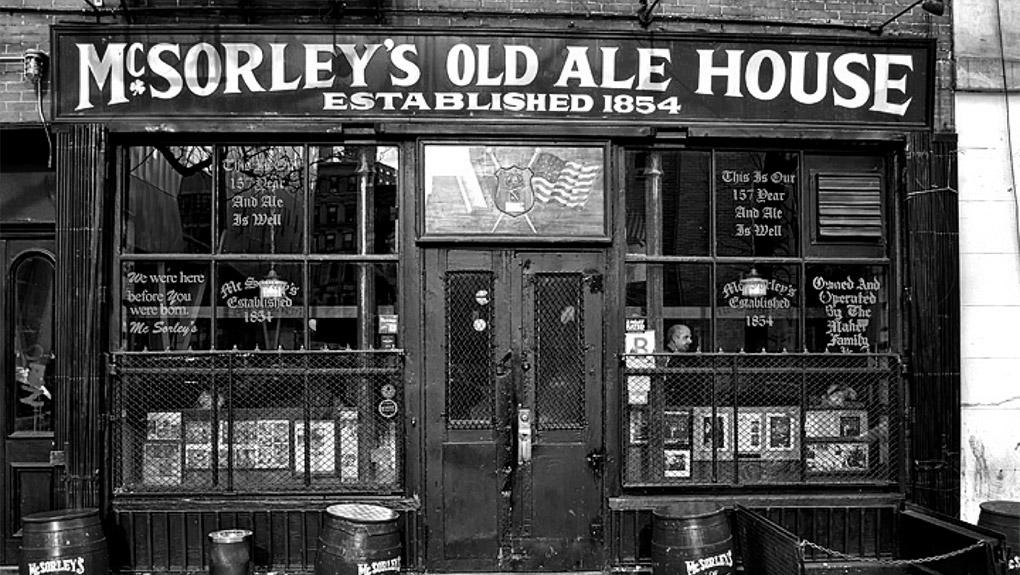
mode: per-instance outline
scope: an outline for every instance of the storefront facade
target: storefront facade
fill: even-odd
[[[333,501],[373,501],[401,511],[404,568],[437,571],[592,571],[646,565],[650,510],[671,500],[715,499],[764,507],[825,509],[852,493],[864,510],[844,520],[867,553],[883,552],[882,505],[901,500],[909,478],[905,349],[912,330],[903,294],[911,284],[908,199],[933,147],[934,47],[931,41],[807,37],[441,30],[181,28],[58,26],[53,28],[54,114],[58,136],[56,399],[77,407],[60,416],[67,500],[105,508],[125,571],[201,570],[207,532],[223,527],[253,528],[259,570],[310,570],[322,509]]]

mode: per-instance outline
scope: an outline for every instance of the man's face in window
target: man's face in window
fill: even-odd
[[[691,330],[685,326],[680,326],[677,328],[673,329],[669,346],[673,352],[683,352],[688,350],[692,342]]]

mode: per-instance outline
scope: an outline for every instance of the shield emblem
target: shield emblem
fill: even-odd
[[[533,174],[532,169],[513,166],[508,168],[500,168],[496,173],[497,181],[493,197],[495,206],[502,212],[510,216],[515,217],[525,214],[534,207],[535,199],[531,181]]]

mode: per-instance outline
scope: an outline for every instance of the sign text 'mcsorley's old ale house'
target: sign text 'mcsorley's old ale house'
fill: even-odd
[[[653,509],[696,500],[760,511],[818,545],[872,557],[896,556],[901,502],[919,485],[915,466],[932,435],[905,417],[927,405],[908,392],[918,375],[941,370],[930,356],[910,354],[917,333],[929,338],[945,297],[917,303],[908,293],[934,294],[944,282],[909,265],[910,257],[938,258],[930,242],[947,222],[930,218],[937,189],[949,186],[952,138],[934,133],[942,118],[936,35],[884,38],[869,24],[809,33],[730,34],[716,28],[645,30],[655,8],[643,3],[642,21],[610,26],[541,26],[538,13],[520,27],[295,25],[233,26],[214,21],[213,8],[177,25],[57,23],[51,27],[51,118],[55,127],[55,227],[38,260],[17,258],[7,281],[36,286],[12,307],[54,313],[46,332],[28,330],[12,345],[25,408],[5,411],[5,424],[37,439],[6,450],[7,465],[34,449],[51,457],[46,482],[29,473],[8,475],[6,492],[50,491],[6,513],[4,562],[17,560],[15,526],[26,513],[65,505],[101,508],[117,569],[143,572],[204,570],[210,530],[252,529],[256,570],[311,571],[324,508],[337,503],[373,503],[399,511],[400,559],[366,559],[362,571],[593,571],[642,569],[651,566]],[[739,547],[687,558],[687,571],[709,573],[751,560]],[[142,21],[181,13],[149,4],[133,14]]]

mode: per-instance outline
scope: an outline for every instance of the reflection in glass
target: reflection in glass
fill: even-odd
[[[397,196],[398,150],[394,147],[354,146],[320,146],[311,149],[311,252],[316,253],[396,253]],[[362,226],[358,208],[363,185],[365,193],[367,221],[365,225],[365,245],[363,250],[358,247]]]
[[[717,206],[716,221],[717,254],[725,256],[751,256],[768,257],[797,256],[799,252],[798,235],[798,217],[796,192],[799,180],[799,154],[787,152],[717,152],[715,172]]]
[[[826,265],[811,265],[806,268],[807,309],[806,313],[807,349],[814,352],[855,353],[879,353],[888,352],[890,347],[888,286],[885,268],[881,266],[847,265],[830,264]]]
[[[121,290],[121,348],[130,351],[208,349],[211,341],[209,300],[210,268],[206,262],[176,261],[157,262],[143,261],[124,261],[122,265]]]
[[[221,178],[218,225],[219,235],[218,246],[220,252],[233,253],[293,254],[303,252],[304,207],[304,165],[303,148],[299,146],[233,146],[224,148],[219,177]]]
[[[14,389],[7,397],[15,397],[13,431],[53,431],[53,402],[55,391],[53,384],[53,293],[54,265],[50,259],[41,255],[31,255],[18,262],[12,273],[13,283],[13,319]]]
[[[424,158],[425,234],[455,234],[459,235],[604,237],[605,233],[604,180],[604,151],[603,147],[530,146],[430,145],[425,147]]]
[[[211,253],[212,149],[208,146],[129,147],[127,153],[128,169],[123,218],[123,250],[128,253]]]
[[[245,350],[260,349],[300,349],[304,344],[304,295],[301,264],[258,262],[232,262],[217,265],[217,334],[216,347],[220,349],[230,349],[234,347]],[[281,297],[264,297],[261,282],[269,277],[271,270],[276,272],[278,278],[288,283]]]
[[[717,310],[716,333],[717,345],[724,351],[770,352],[797,351],[801,349],[798,339],[800,288],[799,274],[796,266],[759,264],[754,265],[755,271],[768,282],[765,296],[759,297],[745,295],[741,289],[741,282],[751,271],[751,265],[722,265],[717,268]]]
[[[397,267],[395,263],[360,264],[356,263],[329,262],[309,264],[310,289],[309,302],[310,307],[308,324],[310,349],[344,349],[393,348],[398,347]],[[359,311],[359,294],[363,291],[368,309]]]
[[[625,202],[625,221],[627,252],[633,254],[645,254],[650,253],[648,244],[647,221],[648,181],[649,183],[648,164],[650,155],[657,152],[637,151],[627,151],[625,158],[626,171]]]

